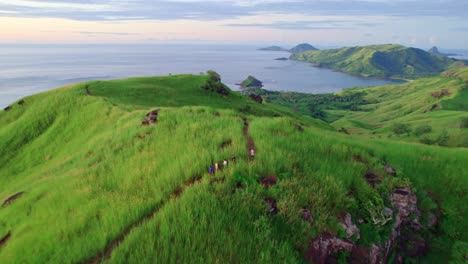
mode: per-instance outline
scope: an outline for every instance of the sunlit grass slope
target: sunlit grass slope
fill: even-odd
[[[452,146],[468,146],[468,67],[448,72],[441,76],[417,80],[404,84],[352,89],[337,93],[341,95],[350,95],[360,93],[365,94],[362,98],[369,103],[359,106],[357,111],[333,110],[329,112],[343,117],[332,123],[337,128],[346,128],[349,133],[367,135],[374,137],[395,137],[394,127],[401,124],[407,125],[410,129],[409,133],[405,133],[397,137],[398,140],[414,141],[435,140],[442,134],[446,134],[448,139],[445,145]],[[422,134],[418,134],[418,129],[424,126],[432,129]]]
[[[279,262],[302,263],[308,243],[324,230],[339,234],[338,216],[345,211],[357,218],[369,219],[369,213],[362,208],[363,204],[398,185],[414,187],[424,216],[439,204],[443,213],[442,220],[436,236],[429,236],[431,251],[421,262],[448,260],[454,250],[465,250],[467,240],[466,202],[468,190],[468,176],[465,161],[468,154],[467,149],[452,149],[349,136],[336,133],[322,122],[267,104],[259,104],[236,93],[223,95],[200,88],[210,78],[205,75],[176,75],[172,76],[81,83],[25,98],[24,105],[14,104],[10,111],[0,111],[0,202],[19,192],[25,193],[8,206],[0,208],[0,239],[10,232],[9,240],[0,247],[0,263],[85,263],[106,252],[110,255],[99,260],[111,263],[266,263]],[[384,161],[398,169],[398,177],[385,177],[381,188],[371,188],[363,176],[368,169],[382,175]],[[386,239],[389,229],[360,226],[362,239],[357,242],[365,246]],[[207,174],[208,166],[232,155],[237,156],[237,162],[215,176]],[[247,142],[243,117],[250,123],[248,132],[255,142],[257,153],[254,161],[248,162]],[[141,122],[148,111],[160,109],[157,124],[142,127]],[[266,189],[258,183],[261,177],[272,174],[278,176],[278,184]],[[268,214],[265,201],[268,197],[277,200],[278,215]],[[302,221],[300,213],[303,208],[311,211],[314,224]],[[356,162],[356,156],[367,162]]]

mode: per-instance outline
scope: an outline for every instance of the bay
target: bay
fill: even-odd
[[[294,61],[279,61],[274,58],[288,57],[290,53],[280,52],[258,51],[259,46],[247,45],[157,44],[153,45],[100,45],[0,45],[0,104],[2,108],[23,97],[72,83],[98,79],[102,80],[142,76],[150,76],[183,73],[197,74],[209,70],[214,70],[221,74],[224,83],[233,89],[238,90],[237,84],[243,81],[248,75],[252,75],[264,82],[265,89],[279,91],[292,91],[310,93],[329,93],[352,87],[381,85],[399,82],[387,80],[361,78],[330,70],[317,68],[307,63]]]

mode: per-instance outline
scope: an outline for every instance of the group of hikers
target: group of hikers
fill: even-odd
[[[209,170],[209,174],[215,174],[218,170],[222,170],[227,167],[228,163],[227,159],[223,159],[223,161],[221,162],[215,162],[214,165],[210,165]],[[253,160],[255,156],[255,149],[251,148],[249,151],[251,161],[252,160]],[[236,162],[236,158],[234,154],[231,157],[231,161],[234,165]]]

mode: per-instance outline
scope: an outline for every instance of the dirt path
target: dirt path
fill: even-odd
[[[87,85],[85,86],[86,94],[91,96],[92,95],[89,88],[90,86],[91,85]]]
[[[0,247],[4,246],[10,238],[11,236],[11,232],[8,232],[4,237],[0,239]]]
[[[92,264],[100,263],[107,259],[111,257],[113,251],[124,241],[127,236],[133,229],[137,228],[147,221],[148,221],[155,217],[158,212],[171,200],[179,198],[182,193],[188,188],[193,185],[201,181],[202,177],[203,176],[199,175],[186,181],[184,185],[179,187],[170,194],[167,200],[163,201],[157,206],[148,214],[143,216],[135,222],[123,230],[123,232],[111,241],[108,244],[105,248],[93,257],[82,263]]]
[[[246,138],[247,142],[247,149],[249,157],[250,155],[250,150],[253,149],[256,151],[255,144],[253,138],[249,135],[248,130],[249,132],[249,124],[248,120],[244,117],[242,119],[244,123],[243,132],[243,136]]]

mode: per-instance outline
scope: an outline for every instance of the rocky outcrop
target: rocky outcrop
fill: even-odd
[[[261,103],[259,104],[263,103],[263,99],[262,96],[254,94],[250,94],[249,97],[250,98],[258,103]]]
[[[306,260],[310,261],[315,264],[323,264],[328,263],[333,261],[333,256],[339,252],[342,251],[352,252],[354,247],[355,247],[353,243],[349,241],[335,237],[335,236],[329,233],[323,233],[313,241],[308,247],[306,255]]]
[[[387,164],[383,166],[385,167],[384,168],[387,173],[391,175],[396,177],[397,176],[397,172],[396,169],[391,166]]]
[[[350,239],[350,238],[354,237],[357,239],[361,238],[360,237],[360,231],[359,229],[352,221],[351,215],[348,213],[343,213],[341,217],[341,222],[340,224],[343,228],[346,234],[346,238]]]
[[[142,125],[149,125],[157,123],[158,119],[159,112],[160,110],[158,109],[156,110],[154,110],[146,114],[146,115],[143,121],[142,120]]]
[[[394,217],[393,225],[388,240],[377,244],[373,244],[368,248],[364,248],[356,245],[351,239],[355,240],[360,238],[360,229],[353,223],[351,215],[348,212],[341,215],[340,224],[345,232],[346,238],[339,238],[327,232],[321,234],[313,241],[309,245],[306,254],[306,259],[315,263],[329,263],[334,261],[334,256],[341,251],[345,251],[350,253],[348,260],[349,263],[365,263],[376,264],[387,263],[388,259],[393,255],[395,256],[394,263],[403,263],[405,258],[422,256],[427,253],[427,244],[420,234],[422,229],[420,222],[421,214],[417,204],[418,199],[410,187],[399,187],[390,194],[390,201],[392,208],[385,208],[383,214]],[[432,227],[437,224],[437,218],[435,215],[432,220],[428,219]]]

